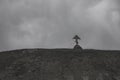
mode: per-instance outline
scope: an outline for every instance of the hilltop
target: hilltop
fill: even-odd
[[[93,50],[87,49],[80,52],[76,50],[70,49],[22,49],[20,50],[16,50],[10,51],[0,52],[0,79],[3,80],[89,80],[87,79],[92,80],[119,80],[120,78],[120,51],[116,51],[100,50]]]

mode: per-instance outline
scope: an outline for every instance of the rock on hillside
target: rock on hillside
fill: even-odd
[[[25,49],[23,50],[18,50],[3,52],[0,53],[0,80],[120,80],[120,51],[109,51],[91,50],[83,50],[83,52],[81,54],[79,51],[75,51],[71,49]]]

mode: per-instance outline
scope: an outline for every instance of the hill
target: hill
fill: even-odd
[[[98,50],[83,50],[82,52],[76,51],[78,50],[66,49],[24,49],[20,50],[16,50],[3,52],[0,53],[0,80],[120,80],[120,51],[116,51]]]

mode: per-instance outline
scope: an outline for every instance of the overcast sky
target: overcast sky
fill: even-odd
[[[72,48],[74,44],[74,42],[72,39],[74,35],[78,34],[81,38],[80,44],[83,48],[104,49],[119,49],[120,51],[120,0],[0,0],[0,51],[3,50],[19,49],[26,48]]]

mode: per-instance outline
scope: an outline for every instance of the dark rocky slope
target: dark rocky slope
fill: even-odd
[[[79,51],[75,51],[71,49],[26,49],[22,50],[18,50],[3,52],[0,53],[0,79],[3,80],[120,80],[120,51],[111,51],[93,50],[83,50],[83,52],[81,54]]]

